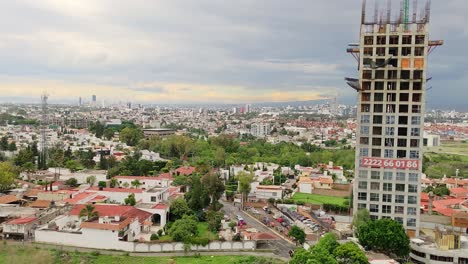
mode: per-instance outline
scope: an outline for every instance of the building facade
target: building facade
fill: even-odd
[[[429,41],[428,36],[429,10],[430,1],[423,1],[426,7],[421,9],[409,7],[407,1],[403,1],[401,9],[392,8],[388,1],[373,1],[382,3],[388,9],[379,9],[379,4],[371,5],[376,9],[368,13],[370,5],[363,0],[360,40],[359,44],[351,44],[348,50],[358,61],[359,79],[346,78],[348,84],[358,92],[357,131],[356,157],[354,191],[354,209],[367,208],[374,219],[391,218],[403,224],[411,237],[419,234],[419,220],[420,180],[422,172],[422,155],[426,84],[427,80],[426,70],[428,53],[440,42]]]

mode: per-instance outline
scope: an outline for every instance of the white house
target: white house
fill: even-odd
[[[75,205],[68,215],[63,215],[56,218],[47,225],[42,227],[35,231],[35,238],[36,242],[53,243],[72,246],[98,248],[114,248],[122,241],[133,241],[139,239],[142,232],[149,232],[152,224],[152,214],[131,206],[111,205],[94,205],[94,210],[99,216],[95,218],[89,219],[85,217],[80,217],[80,213],[85,207],[85,205]]]
[[[144,160],[148,160],[153,162],[158,161],[167,161],[167,160],[160,157],[160,153],[153,152],[153,151],[146,150],[142,150],[140,151],[141,157],[140,159]]]
[[[271,185],[258,185],[255,190],[254,195],[255,193],[256,198],[261,199],[268,199],[272,198],[277,199],[281,199],[282,197],[282,188],[281,186]]]
[[[171,184],[174,178],[168,173],[163,173],[156,177],[138,176],[116,176],[113,178],[117,179],[120,187],[124,187],[125,185],[132,186],[132,182],[136,180],[138,180],[141,185],[137,187],[140,189],[149,189],[157,187],[169,187]]]
[[[13,236],[16,237],[20,237],[25,239],[29,238],[32,234],[32,230],[33,226],[37,223],[38,219],[38,218],[31,216],[27,217],[24,217],[15,219],[5,222],[2,224],[3,228],[3,232],[4,236],[9,237]]]
[[[306,193],[311,194],[313,193],[314,186],[314,182],[308,177],[300,177],[298,182],[297,184],[298,188],[298,192],[302,193]]]

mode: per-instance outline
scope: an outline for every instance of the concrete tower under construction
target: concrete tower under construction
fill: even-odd
[[[361,208],[368,208],[372,219],[391,218],[401,223],[411,237],[419,234],[420,202],[420,182],[422,171],[422,142],[425,105],[426,84],[430,79],[426,73],[428,56],[435,47],[442,45],[443,41],[430,41],[428,36],[430,15],[430,0],[405,0],[401,1],[383,0],[364,1],[363,2],[359,43],[350,44],[347,51],[355,57],[358,63],[359,78],[345,78],[348,84],[358,92],[358,100],[357,123],[358,121],[353,207],[356,211]]]

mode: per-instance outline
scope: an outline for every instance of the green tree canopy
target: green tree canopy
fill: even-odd
[[[377,220],[371,221],[359,228],[358,238],[361,245],[370,249],[388,254],[394,254],[399,257],[404,257],[408,255],[410,250],[409,239],[402,225],[394,220],[390,219],[381,219]]]
[[[98,212],[96,210],[95,212],[95,207],[89,204],[87,204],[80,212],[80,217],[85,217],[87,221],[91,219],[99,216]]]
[[[127,205],[129,205],[134,206],[136,203],[135,194],[133,193],[128,196],[128,197],[124,199],[124,203]]]
[[[0,191],[4,191],[10,189],[15,180],[18,175],[18,170],[9,162],[0,162]]]
[[[71,187],[75,187],[78,186],[78,183],[76,178],[69,178],[69,179],[65,181],[65,184]]]
[[[237,176],[237,177],[239,184],[239,189],[238,191],[242,194],[244,202],[245,201],[246,201],[251,190],[251,184],[253,181],[253,174],[251,173],[247,173],[243,171],[241,171]]]
[[[184,215],[181,219],[175,221],[171,226],[168,231],[173,240],[178,241],[188,242],[192,237],[196,236],[198,231],[197,228],[197,222],[195,216]]]
[[[203,185],[203,187],[207,192],[210,197],[211,201],[212,208],[215,209],[219,199],[223,193],[225,189],[224,183],[223,182],[219,174],[210,172],[204,175],[201,180]]]
[[[172,221],[177,220],[183,218],[184,215],[191,215],[193,214],[192,210],[188,207],[187,202],[182,198],[177,198],[171,203],[170,210],[170,217]]]
[[[356,213],[353,218],[352,225],[354,231],[357,237],[358,235],[359,237],[359,232],[360,228],[370,222],[371,220],[369,212],[366,208],[362,208],[364,209],[359,209]]]
[[[209,210],[206,215],[206,221],[208,224],[208,229],[213,232],[217,232],[221,227],[221,220],[223,219],[223,215],[222,213],[211,210]]]
[[[288,234],[289,236],[293,237],[297,244],[298,241],[301,244],[303,244],[305,241],[306,236],[304,230],[295,225],[293,225],[289,231]]]
[[[121,130],[119,136],[120,137],[120,141],[124,142],[128,145],[131,146],[135,146],[143,137],[143,133],[141,129],[127,127]]]
[[[340,264],[369,264],[369,262],[364,252],[353,242],[347,242],[345,243],[340,245],[335,249],[334,254],[336,258]]]

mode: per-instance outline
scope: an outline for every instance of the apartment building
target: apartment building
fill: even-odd
[[[429,41],[430,1],[418,1],[420,7],[409,6],[407,1],[403,1],[401,7],[392,8],[390,0],[378,1],[363,1],[360,40],[359,44],[351,44],[347,51],[358,60],[359,79],[346,78],[348,84],[358,92],[356,166],[354,188],[354,209],[367,208],[374,219],[383,218],[391,218],[403,224],[410,236],[418,236],[419,218],[420,182],[422,171],[423,124],[424,119],[426,84],[429,78],[426,73],[428,54],[437,46],[442,45],[442,41]],[[372,5],[368,2],[378,2]]]

